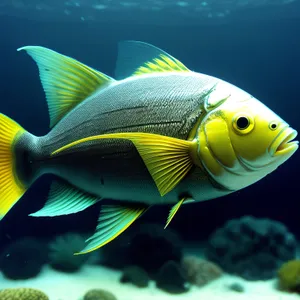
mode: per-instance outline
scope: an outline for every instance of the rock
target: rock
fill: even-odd
[[[42,266],[46,263],[48,255],[48,249],[46,245],[31,237],[25,237],[18,240],[11,242],[3,251],[0,256],[0,268],[5,277],[15,280],[34,278],[40,273]]]
[[[221,268],[219,266],[212,262],[202,259],[199,258],[195,256],[187,256],[183,258],[182,262],[182,266],[186,276],[187,280],[191,283],[199,287],[201,287],[210,282],[222,276],[223,272]]]
[[[243,285],[239,283],[233,283],[229,285],[228,288],[233,291],[241,293],[245,292],[245,289]]]
[[[99,289],[93,289],[89,291],[84,295],[83,300],[117,300],[117,298],[111,293],[105,290]]]
[[[187,284],[187,280],[181,267],[180,264],[177,263],[173,261],[169,261],[164,264],[159,271],[156,278],[156,285],[158,288],[163,290],[171,294],[179,294],[187,292],[189,289]]]
[[[123,274],[120,280],[120,282],[125,283],[131,283],[136,286],[141,288],[146,287],[148,286],[149,282],[149,277],[146,271],[145,271],[141,268],[137,266],[129,266],[124,269]]]

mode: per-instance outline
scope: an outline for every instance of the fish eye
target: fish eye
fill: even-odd
[[[250,115],[246,114],[239,114],[235,116],[233,120],[233,126],[237,133],[242,134],[246,134],[250,132],[251,132],[254,127],[254,121],[252,117]]]
[[[240,116],[242,117],[238,117],[238,119],[236,121],[237,127],[241,130],[245,130],[250,124],[250,123],[249,119],[245,116]]]
[[[269,128],[274,131],[275,130],[278,128],[278,123],[273,121],[273,123],[272,121],[269,125]]]

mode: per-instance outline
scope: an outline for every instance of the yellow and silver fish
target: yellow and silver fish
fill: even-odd
[[[293,141],[297,134],[288,124],[262,103],[249,94],[233,85],[217,78],[191,71],[178,60],[162,50],[143,42],[128,41],[120,43],[116,72],[119,76],[118,81],[73,59],[43,47],[29,46],[18,49],[26,51],[37,63],[41,80],[46,96],[49,110],[51,131],[45,136],[37,137],[29,133],[8,117],[0,114],[0,215],[2,219],[37,178],[46,173],[56,174],[58,179],[51,187],[48,200],[43,208],[31,215],[36,217],[64,215],[79,212],[103,199],[120,200],[121,204],[102,206],[96,233],[87,241],[87,245],[80,253],[90,252],[106,244],[118,236],[152,205],[161,204],[173,204],[167,221],[167,225],[184,202],[208,200],[229,194],[254,183],[273,171],[294,154],[298,147],[298,142]]]

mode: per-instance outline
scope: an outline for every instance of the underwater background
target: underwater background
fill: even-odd
[[[42,277],[55,276],[61,280],[58,273],[67,273],[69,280],[65,289],[76,289],[71,277],[81,273],[86,264],[103,268],[96,284],[95,268],[81,283],[82,289],[87,291],[92,287],[87,282],[90,277],[95,289],[104,289],[114,294],[119,299],[137,299],[137,295],[146,299],[164,299],[165,295],[181,294],[187,299],[194,299],[193,292],[201,299],[201,290],[211,278],[232,274],[228,293],[249,293],[245,282],[266,281],[285,277],[276,271],[285,263],[291,260],[293,264],[286,266],[288,275],[300,276],[300,264],[296,252],[300,238],[300,216],[299,178],[300,158],[298,150],[289,160],[268,176],[251,186],[227,196],[204,202],[184,205],[166,230],[163,229],[170,206],[155,206],[134,223],[128,231],[114,241],[86,259],[74,259],[69,253],[82,245],[82,240],[95,229],[101,204],[97,204],[77,214],[52,218],[35,218],[27,216],[42,207],[46,200],[52,176],[44,176],[38,180],[0,223],[0,272],[0,289],[29,287],[42,290],[43,284],[30,281],[41,276],[43,268],[53,267],[58,272]],[[117,51],[117,43],[122,40],[140,40],[160,47],[181,61],[190,69],[225,80],[249,92],[288,122],[296,130],[300,130],[299,76],[300,64],[300,1],[175,1],[60,1],[14,1],[2,0],[0,6],[0,112],[15,120],[34,135],[45,135],[49,130],[49,117],[44,93],[39,79],[36,65],[22,53],[16,52],[17,48],[27,45],[37,45],[44,46],[74,58],[113,77]],[[128,285],[134,276],[144,280],[122,297],[112,288],[103,283],[105,272],[122,272],[125,268],[127,272],[123,282],[116,281],[114,287]],[[282,294],[274,285],[274,293],[268,299],[291,299],[286,297],[299,297],[300,285],[293,278],[284,285]],[[56,297],[50,295],[46,287],[44,291],[53,300],[74,300],[83,298],[84,293],[74,296],[64,292]],[[159,284],[151,289],[162,289],[162,294],[150,293],[145,286],[148,278]],[[204,297],[213,296],[219,292],[211,285]],[[195,260],[204,257],[209,266]],[[102,296],[83,299],[115,299]],[[200,271],[201,280],[190,274]],[[255,286],[251,286],[251,296],[255,295]],[[199,270],[188,270],[198,264]],[[190,258],[182,262],[187,252]],[[41,296],[27,299],[46,299]],[[17,299],[3,297],[0,292],[0,299]],[[233,299],[233,294],[228,294],[229,299]]]

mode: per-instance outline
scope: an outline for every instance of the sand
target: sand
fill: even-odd
[[[8,288],[27,287],[36,288],[42,290],[49,296],[50,300],[81,300],[83,296],[88,290],[96,288],[104,289],[110,291],[116,296],[118,300],[166,300],[170,299],[191,300],[223,300],[227,299],[232,300],[299,300],[300,296],[296,294],[291,294],[280,292],[275,289],[275,280],[266,281],[250,282],[245,281],[237,277],[226,275],[202,288],[192,287],[189,292],[178,295],[170,295],[156,288],[155,283],[152,281],[148,288],[144,288],[140,289],[130,284],[121,284],[119,280],[122,273],[100,266],[85,265],[80,272],[72,274],[67,274],[55,271],[47,266],[37,278],[26,280],[22,280],[14,281],[6,279],[1,273],[0,278],[0,289]],[[227,286],[233,283],[241,283],[245,288],[245,292],[241,293],[230,291]]]

